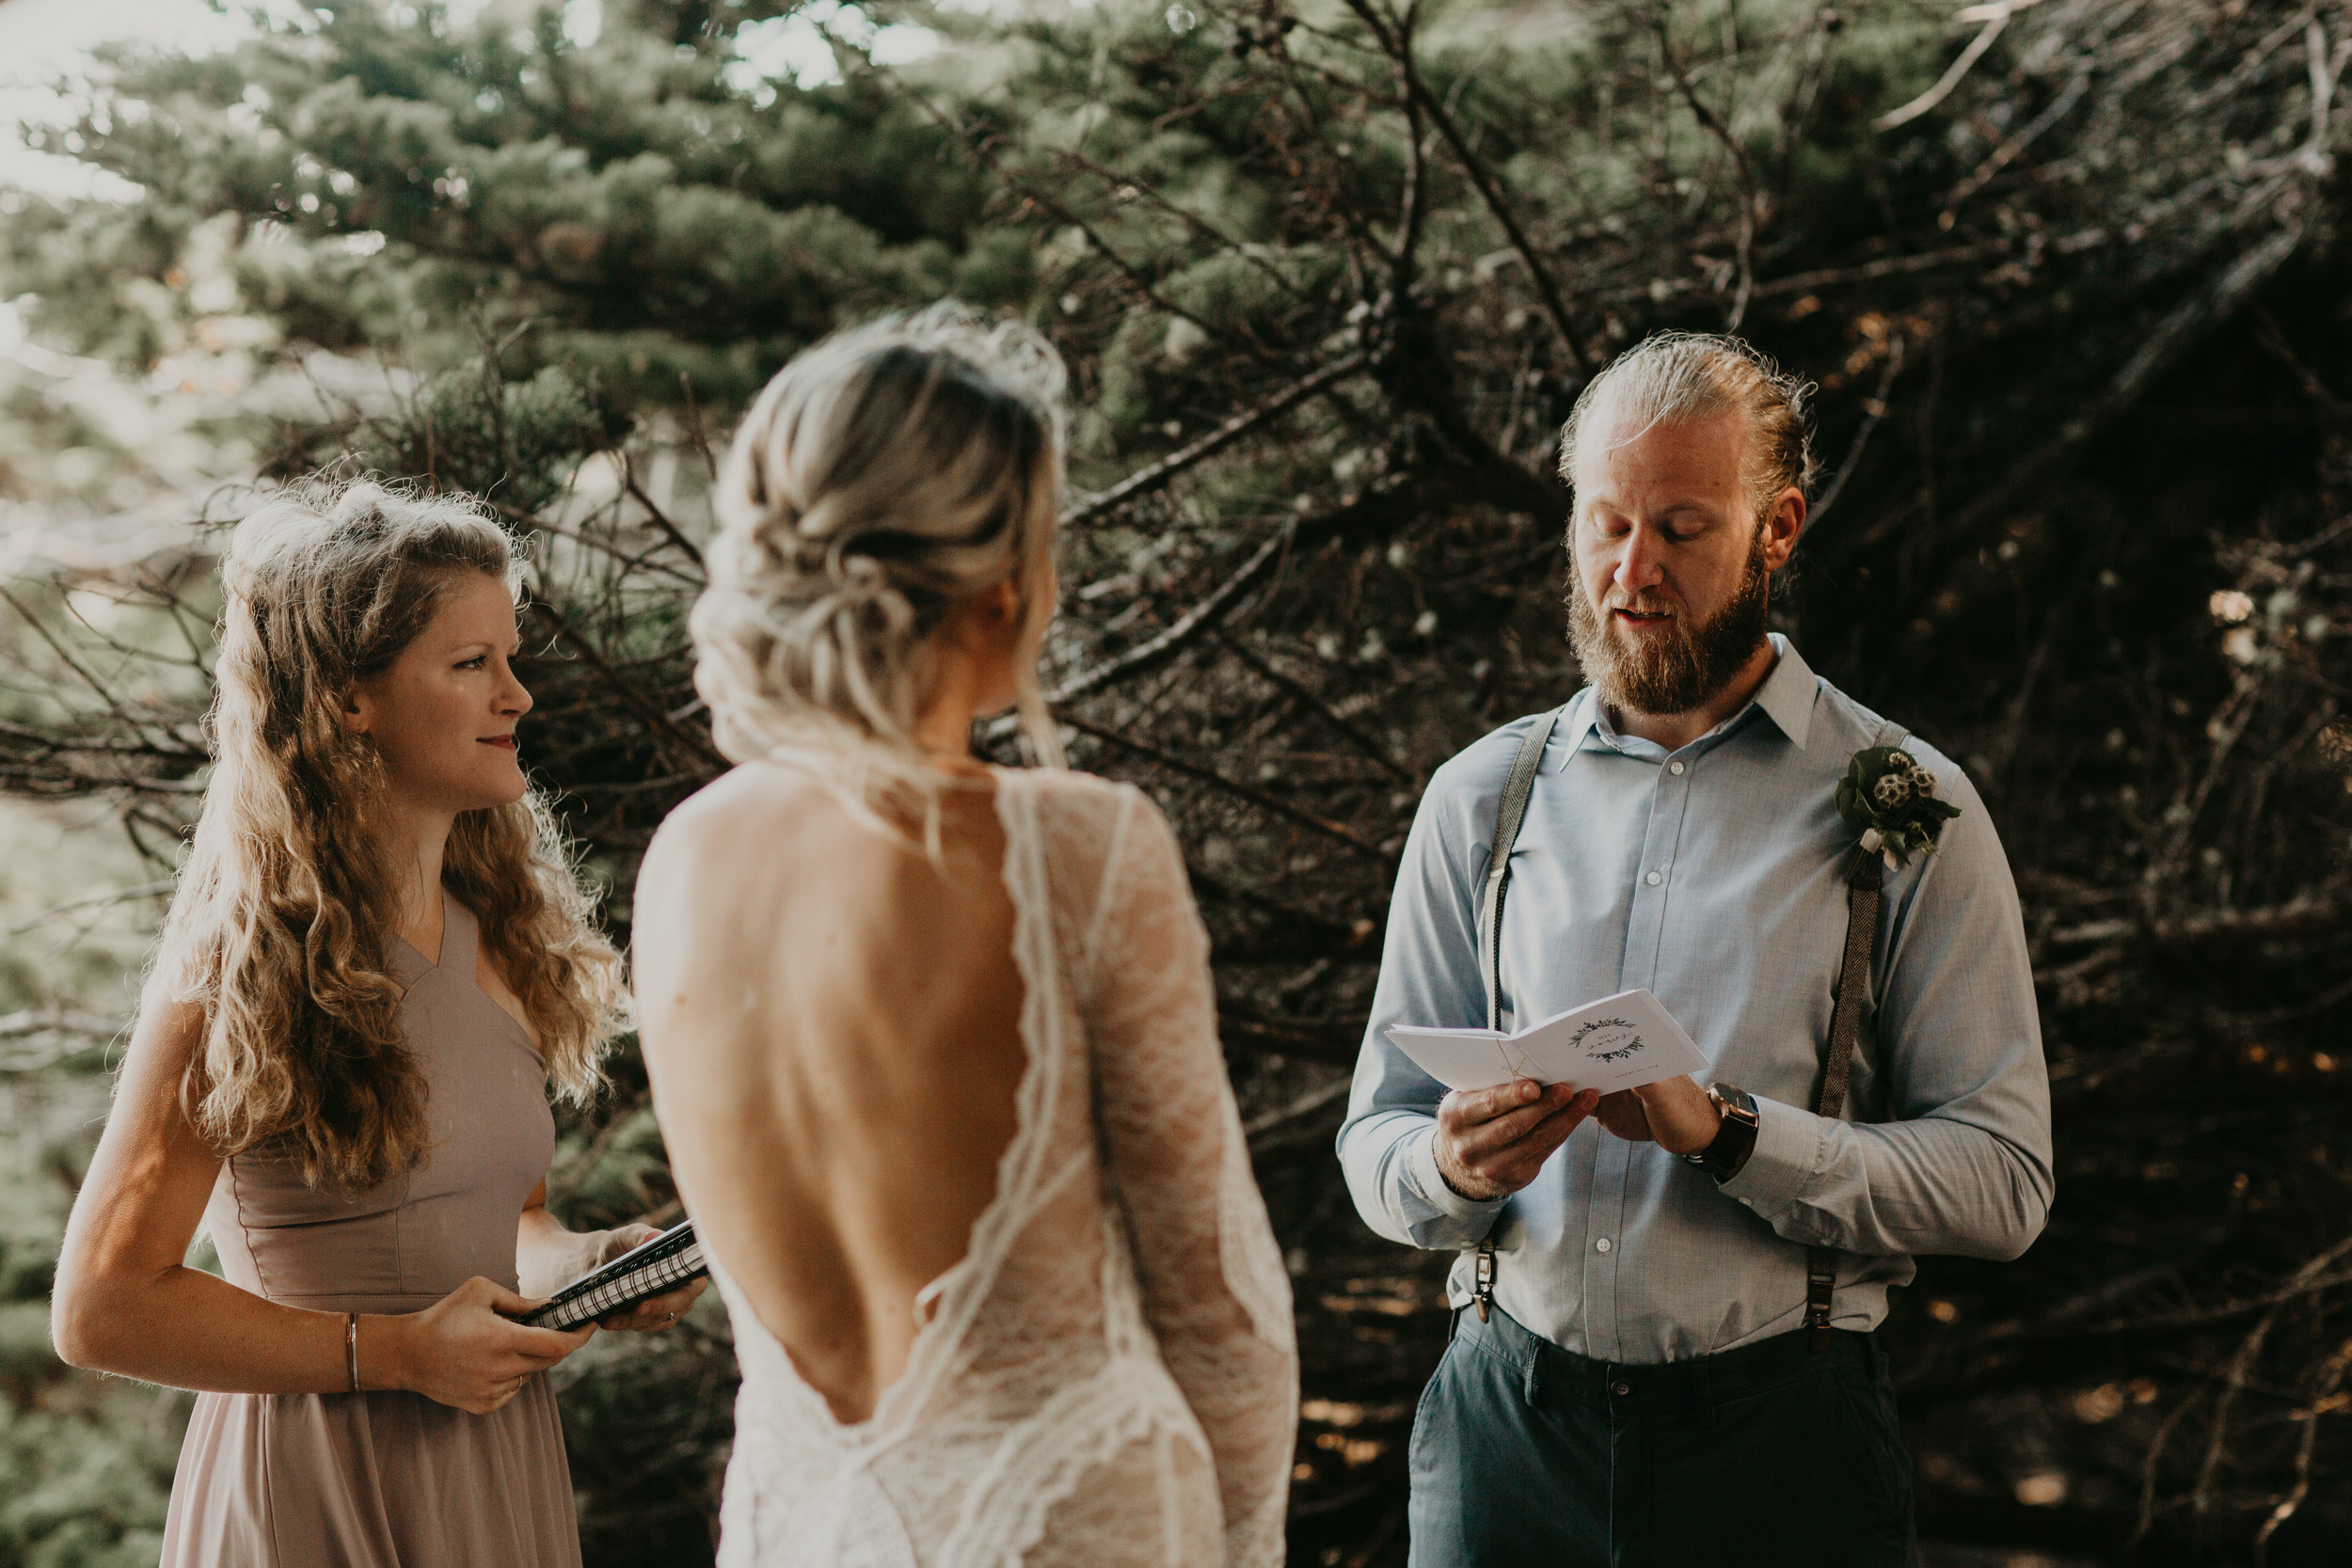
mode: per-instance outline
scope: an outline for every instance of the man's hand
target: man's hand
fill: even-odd
[[[1499,1198],[1532,1182],[1546,1161],[1591,1113],[1600,1099],[1596,1091],[1573,1091],[1565,1085],[1544,1085],[1523,1079],[1486,1089],[1449,1092],[1438,1106],[1435,1157],[1441,1177],[1457,1195],[1479,1202]]]
[[[1653,1141],[1671,1153],[1681,1155],[1699,1153],[1712,1143],[1721,1127],[1721,1113],[1711,1096],[1686,1075],[1660,1080],[1634,1089],[1613,1093],[1600,1099],[1595,1115],[1608,1132],[1627,1141]]]

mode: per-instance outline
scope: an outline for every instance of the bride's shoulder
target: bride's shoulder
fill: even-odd
[[[644,854],[649,870],[667,864],[689,866],[739,860],[746,844],[758,844],[768,853],[782,850],[796,841],[836,842],[849,814],[843,803],[817,781],[799,769],[755,761],[734,768],[680,802],[663,820]]]
[[[1040,817],[1057,825],[1089,826],[1107,835],[1137,819],[1160,820],[1160,811],[1150,796],[1134,784],[1072,769],[1049,768],[995,770],[1002,787],[1025,793],[1036,802]]]

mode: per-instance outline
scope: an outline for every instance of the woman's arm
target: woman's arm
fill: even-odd
[[[219,1169],[220,1161],[189,1123],[178,1101],[180,1075],[202,1038],[203,1014],[194,1004],[163,1003],[145,1007],[134,1034],[109,1120],[69,1221],[53,1297],[53,1335],[59,1355],[72,1365],[183,1388],[248,1393],[338,1393],[350,1388],[344,1314],[283,1307],[183,1263]],[[525,1327],[498,1315],[528,1308],[529,1299],[478,1278],[421,1313],[359,1318],[359,1372],[364,1388],[408,1388],[461,1409],[485,1414],[506,1402],[528,1376],[562,1359],[589,1337]]]

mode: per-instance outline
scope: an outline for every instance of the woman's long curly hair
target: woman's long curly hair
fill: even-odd
[[[1018,323],[986,324],[954,305],[850,328],[799,356],[765,388],[739,428],[713,495],[720,528],[707,551],[710,581],[691,614],[698,688],[711,706],[717,743],[736,761],[787,754],[812,766],[849,800],[898,822],[920,820],[935,853],[941,774],[921,752],[914,732],[937,682],[934,633],[952,606],[1008,579],[1021,590],[1023,641],[1038,638],[1054,612],[1051,579],[1063,454],[1063,365],[1043,336]],[[1059,765],[1062,752],[1031,665],[1016,674],[1017,714],[1038,759]]]
[[[382,832],[387,778],[373,742],[345,724],[346,699],[356,687],[384,673],[432,621],[452,585],[479,573],[519,592],[522,567],[513,540],[478,504],[445,495],[415,495],[372,483],[310,483],[278,495],[240,523],[220,571],[226,591],[210,725],[215,761],[159,948],[153,983],[205,1011],[204,1041],[182,1076],[181,1101],[193,1125],[223,1156],[250,1151],[294,1160],[307,1182],[357,1193],[415,1169],[428,1155],[427,1085],[397,1019],[403,990],[386,972],[402,916],[397,874]],[[478,917],[483,939],[536,1026],[549,1078],[571,1101],[583,1101],[599,1086],[601,1048],[624,1019],[620,957],[592,922],[593,899],[575,875],[550,813],[534,793],[510,805],[460,814],[444,848],[443,886]]]

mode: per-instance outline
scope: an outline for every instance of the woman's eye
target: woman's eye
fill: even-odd
[[[459,662],[456,667],[461,670],[477,670],[485,667],[486,662],[486,656],[479,656]]]

